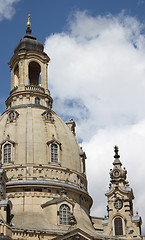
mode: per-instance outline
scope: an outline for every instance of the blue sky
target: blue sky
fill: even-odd
[[[76,121],[77,125],[77,138],[81,140],[81,144],[87,155],[87,172],[89,183],[89,191],[94,200],[94,204],[92,210],[92,215],[103,216],[106,214],[106,199],[104,195],[108,187],[109,181],[109,170],[112,166],[113,158],[113,147],[119,144],[121,158],[123,165],[128,169],[128,178],[131,187],[133,187],[136,199],[134,205],[135,211],[139,211],[144,220],[145,212],[145,193],[144,189],[145,175],[145,159],[144,155],[145,133],[145,43],[145,0],[40,0],[0,0],[0,18],[1,36],[0,40],[1,48],[0,68],[1,72],[0,105],[0,112],[3,112],[5,108],[4,102],[8,95],[10,90],[10,72],[7,64],[12,56],[14,49],[21,39],[25,34],[27,18],[27,14],[31,13],[31,22],[32,34],[45,45],[45,50],[51,59],[49,66],[48,80],[49,88],[54,99],[54,104],[53,108],[56,112],[60,116],[67,120],[73,117]]]

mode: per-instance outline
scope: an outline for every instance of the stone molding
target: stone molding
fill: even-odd
[[[26,181],[29,180],[36,180],[49,181],[47,180],[55,181],[57,182],[70,184],[80,188],[86,191],[87,191],[87,181],[85,177],[77,172],[76,171],[60,167],[54,166],[37,166],[21,165],[15,166],[17,165],[12,165],[10,166],[3,166],[3,167],[5,170],[9,181],[22,180]]]

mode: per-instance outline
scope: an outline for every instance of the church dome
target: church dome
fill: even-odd
[[[24,232],[32,230],[39,232],[44,231],[46,235],[53,230],[54,236],[63,232],[65,233],[70,226],[75,224],[79,225],[84,223],[92,229],[92,223],[90,222],[89,213],[92,203],[92,199],[89,195],[87,189],[87,183],[85,167],[85,162],[86,156],[82,149],[79,145],[75,136],[75,123],[73,119],[65,123],[52,109],[53,100],[49,92],[47,77],[48,65],[50,58],[43,51],[43,44],[31,36],[30,22],[28,17],[26,36],[20,42],[16,48],[12,57],[9,63],[11,74],[11,89],[10,94],[6,101],[6,111],[1,115],[0,122],[0,143],[1,147],[0,154],[0,162],[2,169],[4,169],[8,178],[6,186],[6,191],[7,198],[13,203],[13,221],[15,232],[20,231]],[[63,212],[67,213],[62,218]]]
[[[85,169],[83,169],[83,164],[81,164],[82,158],[82,152],[75,137],[74,132],[71,131],[70,126],[72,126],[74,122],[72,121],[66,123],[58,117],[54,111],[47,109],[40,105],[34,104],[28,105],[22,104],[24,105],[15,106],[6,111],[2,116],[0,122],[0,129],[4,129],[0,133],[1,144],[2,148],[7,144],[11,144],[12,152],[11,161],[6,161],[3,156],[2,162],[4,162],[5,168],[10,169],[15,165],[20,169],[13,172],[13,176],[9,176],[12,180],[14,175],[14,178],[19,178],[20,171],[22,171],[20,179],[26,179],[25,171],[21,169],[22,164],[24,170],[28,164],[33,165],[33,169],[40,167],[46,169],[50,169],[54,168],[59,174],[59,181],[65,182],[66,178],[65,175],[66,169],[69,169],[70,173],[67,177],[67,182],[68,182],[74,185],[79,185],[86,190]],[[52,177],[48,175],[46,176],[44,175],[41,179],[49,180],[53,178],[56,180],[58,176],[57,175]],[[34,172],[33,174],[26,177],[32,180],[39,178]],[[73,180],[73,176],[75,176]]]

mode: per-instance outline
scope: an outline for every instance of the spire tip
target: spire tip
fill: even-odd
[[[118,146],[115,146],[114,149],[115,154],[114,157],[115,159],[119,159],[120,158],[119,153],[118,155],[119,150]]]
[[[31,26],[30,18],[30,14],[28,14],[27,20],[28,18],[27,24],[27,28],[30,28]]]

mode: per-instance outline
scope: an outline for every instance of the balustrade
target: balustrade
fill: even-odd
[[[85,190],[87,190],[87,183],[85,178],[80,174],[77,174],[79,173],[74,171],[63,169],[64,168],[58,169],[60,168],[50,166],[50,167],[28,166],[20,166],[14,167],[13,165],[13,168],[5,168],[6,173],[9,180],[36,180],[41,181],[39,180],[48,181],[54,181],[58,182],[67,183],[81,188]]]

